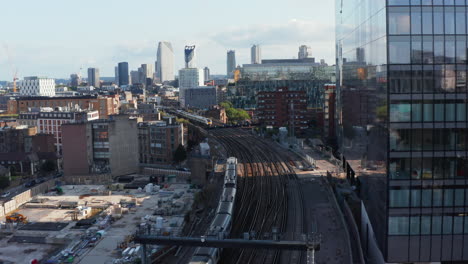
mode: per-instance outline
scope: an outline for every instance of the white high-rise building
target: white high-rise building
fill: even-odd
[[[253,45],[251,48],[251,64],[261,64],[261,49],[259,45],[257,44],[258,45]]]
[[[195,45],[191,46],[185,46],[184,54],[185,56],[185,68],[196,68],[195,59],[196,59],[195,46]]]
[[[157,53],[156,72],[157,77],[161,83],[165,81],[170,81],[174,80],[174,54],[172,46],[170,42],[159,42],[158,47]]]
[[[204,86],[204,71],[203,69],[193,68],[184,68],[180,70],[179,71],[179,100],[182,106],[185,106],[185,91],[186,89],[195,88],[202,86]]]
[[[183,89],[184,88],[193,88],[204,85],[204,73],[203,69],[193,68],[184,68],[180,70],[179,71],[179,88]]]
[[[228,78],[232,78],[234,74],[234,71],[236,67],[236,63],[235,52],[234,50],[229,50],[227,53],[227,74]]]
[[[37,96],[55,96],[55,80],[50,78],[43,77],[39,77],[33,76],[35,77],[25,77],[24,80],[18,82],[18,86],[20,90],[20,95]]]
[[[302,45],[299,47],[298,58],[299,59],[303,59],[310,58],[312,54],[311,53],[311,48],[310,46]]]

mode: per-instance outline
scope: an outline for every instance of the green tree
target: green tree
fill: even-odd
[[[174,161],[177,163],[179,163],[183,161],[187,158],[187,153],[184,147],[180,144],[174,153]]]
[[[8,177],[6,176],[0,176],[0,189],[4,189],[8,187],[10,185],[10,181]]]
[[[244,121],[251,118],[250,117],[249,115],[245,110],[241,109],[234,108],[232,103],[228,101],[227,101],[225,102],[220,103],[220,107],[221,106],[226,109],[226,114],[230,123],[236,123]]]
[[[55,170],[56,166],[55,162],[50,160],[48,160],[44,162],[41,166],[40,170],[43,172],[51,172]]]

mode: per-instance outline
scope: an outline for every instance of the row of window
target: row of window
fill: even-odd
[[[392,35],[420,34],[466,34],[466,7],[443,7],[439,6],[433,7],[422,7],[415,6],[411,7],[388,7],[388,18],[389,34]]]
[[[466,103],[457,103],[446,100],[434,100],[432,101],[428,100],[423,103],[420,101],[403,101],[392,103],[390,106],[390,122],[445,122],[467,122],[467,108]]]
[[[412,93],[416,94],[423,93],[467,93],[467,69],[466,65],[391,65],[389,68],[389,90],[391,94],[407,94]]]
[[[94,158],[98,159],[101,158],[107,159],[110,158],[110,152],[94,152]]]
[[[451,216],[413,216],[409,217],[405,216],[397,216],[389,217],[388,230],[389,235],[421,235],[464,234],[468,234],[468,216],[457,216],[459,215]]]
[[[391,180],[407,180],[411,179],[415,180],[450,179],[463,179],[468,177],[468,158],[459,158],[451,157],[453,158],[430,157],[428,158],[394,158],[390,159],[389,172]]]
[[[466,36],[447,36],[440,35],[438,36],[389,36],[389,64],[422,64],[420,63],[428,64],[452,64],[457,63],[462,64],[466,63],[467,55],[467,43]]]
[[[392,208],[402,208],[413,207],[417,208],[422,207],[462,207],[468,204],[468,189],[400,189],[396,190],[390,190],[389,197],[389,206]]]
[[[465,0],[388,0],[388,4],[389,6],[408,5],[414,6],[419,5],[438,5],[443,6],[441,5],[450,6],[459,6],[466,5]]]
[[[426,151],[468,151],[468,129],[430,129],[394,129],[390,131],[390,151],[411,151],[415,152]]]

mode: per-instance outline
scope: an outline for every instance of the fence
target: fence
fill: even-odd
[[[81,175],[67,176],[63,177],[64,182],[69,185],[104,185],[109,184],[113,182],[113,179],[111,174],[95,174],[93,175]]]
[[[145,167],[147,168],[143,168],[143,175],[164,175],[166,176],[171,175],[175,175],[178,182],[188,181],[187,180],[191,178],[191,172],[187,171],[172,170],[168,169],[155,168],[151,168]]]
[[[45,192],[55,186],[55,179],[54,181],[53,179],[38,185],[19,194],[13,197],[2,205],[0,205],[0,217],[3,217],[14,211],[20,207],[22,205],[30,201],[33,197],[37,195]]]

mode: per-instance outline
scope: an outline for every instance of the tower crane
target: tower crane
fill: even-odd
[[[18,77],[18,69],[14,67],[8,47],[5,43],[3,46],[5,50],[7,56],[8,62],[10,65],[12,71],[13,79],[13,92],[15,93],[17,92],[17,88],[16,81],[18,80],[17,75]]]

